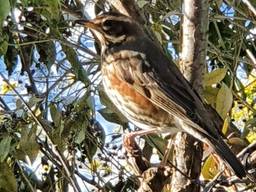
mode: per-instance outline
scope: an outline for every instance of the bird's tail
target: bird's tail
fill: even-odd
[[[231,168],[238,177],[242,179],[243,178],[244,178],[248,175],[244,167],[240,161],[239,161],[235,155],[228,146],[222,139],[218,139],[218,140],[212,138],[208,138],[210,142],[209,143],[211,146],[224,161],[225,161],[229,168]]]

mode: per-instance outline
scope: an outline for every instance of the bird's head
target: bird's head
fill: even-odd
[[[90,29],[95,36],[101,45],[102,48],[109,47],[107,46],[112,45],[119,44],[125,41],[133,40],[144,35],[143,31],[139,24],[129,17],[121,14],[119,13],[105,13],[103,14],[98,16],[94,19],[85,21],[86,20],[78,20],[75,22],[81,24]]]

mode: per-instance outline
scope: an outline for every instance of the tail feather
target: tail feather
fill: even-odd
[[[229,168],[231,168],[238,177],[242,179],[243,178],[247,176],[247,173],[244,167],[240,161],[239,161],[235,155],[228,146],[222,139],[216,140],[211,138],[210,141],[211,146],[224,161],[225,161]]]

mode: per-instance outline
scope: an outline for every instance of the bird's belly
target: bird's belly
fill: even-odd
[[[156,106],[149,100],[124,81],[120,80],[118,77],[111,73],[111,77],[109,76],[107,77],[103,75],[103,83],[105,91],[110,99],[114,104],[127,119],[131,122],[138,127],[142,129],[159,129],[167,131],[172,125],[172,117],[166,112],[157,106]]]

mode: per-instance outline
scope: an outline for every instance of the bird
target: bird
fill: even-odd
[[[225,142],[223,136],[219,130],[220,120],[221,118],[217,115],[212,115],[208,106],[185,78],[175,63],[170,59],[166,55],[156,42],[150,38],[144,30],[143,26],[130,17],[116,12],[106,12],[90,20],[77,20],[77,23],[81,24],[85,27],[90,29],[101,48],[101,67],[102,81],[104,89],[109,98],[121,113],[133,124],[141,129],[142,131],[132,133],[132,137],[152,133],[167,133],[174,134],[178,132],[186,132],[201,141],[208,144],[224,161],[233,172],[240,178],[245,178],[248,174],[244,167]],[[217,120],[213,118],[217,116]]]

